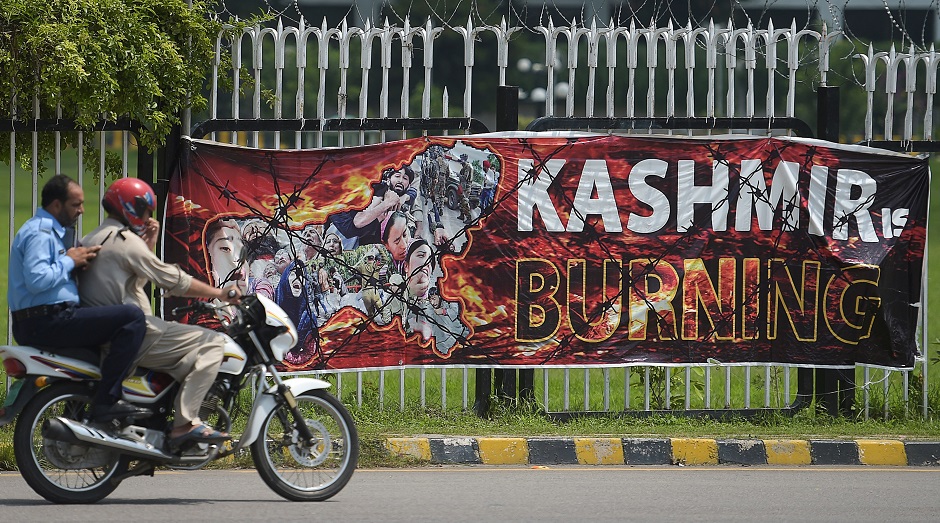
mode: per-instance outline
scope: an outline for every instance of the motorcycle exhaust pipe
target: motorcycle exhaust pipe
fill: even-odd
[[[41,432],[44,438],[60,441],[72,444],[79,443],[79,439],[75,435],[59,418],[54,418],[52,419],[48,419],[43,422]]]
[[[59,417],[44,423],[44,436],[46,425],[50,428],[50,438],[73,443],[106,447],[117,451],[121,453],[130,455],[140,458],[147,458],[162,461],[174,460],[174,456],[166,453],[144,441],[138,441],[114,436],[105,431],[99,430],[66,418]]]

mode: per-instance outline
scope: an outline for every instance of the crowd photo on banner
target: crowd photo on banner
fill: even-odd
[[[287,361],[299,365],[306,363],[319,346],[319,329],[344,307],[358,311],[379,326],[395,326],[406,336],[417,335],[443,358],[470,332],[460,319],[459,303],[443,300],[437,283],[443,275],[438,261],[442,252],[460,253],[467,243],[466,228],[492,208],[499,176],[499,161],[492,152],[459,144],[449,147],[435,145],[405,165],[383,168],[369,185],[370,199],[367,207],[334,213],[323,223],[300,223],[290,220],[282,225],[266,218],[224,213],[207,220],[204,234],[205,272],[217,287],[234,281],[244,293],[260,294],[277,302],[298,326],[301,340]]]

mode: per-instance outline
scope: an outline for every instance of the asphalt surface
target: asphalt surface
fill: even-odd
[[[57,506],[40,499],[16,473],[0,473],[0,516],[4,522],[35,521],[105,522],[116,521],[381,521],[385,522],[444,521],[453,522],[474,521],[829,521],[874,522],[935,521],[940,513],[940,467],[838,467],[654,466],[640,467],[612,466],[509,467],[503,466],[443,466],[411,469],[358,470],[345,489],[329,501],[318,503],[296,503],[283,500],[267,488],[254,470],[158,472],[155,477],[129,478],[108,498],[93,506]]]

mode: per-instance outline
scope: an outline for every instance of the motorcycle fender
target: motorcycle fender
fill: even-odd
[[[0,360],[12,357],[24,364],[28,375],[44,375],[57,378],[65,378],[73,380],[96,380],[101,378],[99,366],[78,359],[55,353],[48,352],[29,346],[5,346],[0,346]]]
[[[276,388],[272,387],[256,397],[242,437],[238,442],[237,449],[246,448],[256,440],[264,422],[268,416],[276,407],[278,398]],[[311,390],[320,389],[326,389],[331,386],[327,381],[311,378],[294,378],[283,381],[295,397]]]
[[[16,396],[14,401],[10,405],[4,404],[0,410],[0,428],[12,422],[25,406],[32,398],[38,390],[33,377],[28,377],[18,382],[20,384],[15,392]],[[14,393],[12,388],[10,394]]]

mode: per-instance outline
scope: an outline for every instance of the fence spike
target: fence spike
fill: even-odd
[[[615,71],[617,64],[617,41],[620,36],[628,33],[628,29],[614,26],[613,19],[608,22],[608,27],[602,31],[605,39],[608,74],[608,84],[606,96],[606,117],[613,118],[615,114]],[[629,47],[629,35],[626,39]]]
[[[463,36],[464,44],[465,87],[464,92],[464,116],[470,117],[471,113],[472,81],[472,69],[475,61],[474,46],[476,36],[482,29],[475,29],[469,16],[465,27],[455,27],[452,29]]]
[[[433,26],[430,16],[429,16],[424,27],[419,34],[423,42],[424,83],[422,98],[422,118],[429,118],[430,114],[432,85],[431,87],[432,78],[434,41],[443,30],[443,28]]]
[[[350,65],[350,55],[351,41],[353,37],[361,36],[362,30],[357,27],[349,28],[346,19],[344,18],[338,32],[337,37],[339,44],[340,87],[338,94],[338,113],[340,118],[346,118],[347,114],[348,90],[347,82],[348,78],[348,72]],[[342,134],[340,134],[340,144],[342,147]]]
[[[506,85],[506,72],[509,62],[508,56],[509,54],[508,48],[511,37],[514,33],[523,29],[519,27],[508,27],[504,16],[502,18],[499,26],[489,26],[484,28],[491,31],[495,34],[497,41],[497,64],[499,71],[499,85],[502,86]]]
[[[647,44],[647,65],[649,73],[648,80],[647,103],[647,117],[653,117],[655,112],[655,74],[658,63],[658,43],[661,37],[668,42],[668,36],[664,36],[672,29],[666,28],[656,28],[652,20],[650,27],[640,31],[645,37]]]
[[[688,117],[695,117],[695,111],[694,71],[696,63],[696,59],[695,54],[697,41],[700,35],[707,34],[707,28],[693,28],[690,20],[688,20],[681,36],[684,42],[685,64],[687,75],[686,111]]]
[[[720,27],[716,29],[713,19],[710,19],[708,29],[706,33],[706,67],[708,71],[708,89],[706,103],[706,117],[715,118],[717,113],[715,104],[716,98],[715,94],[717,90],[716,81],[716,72],[718,69],[718,48],[723,39],[726,45],[728,40],[729,28]]]
[[[917,66],[919,59],[912,41],[909,50],[909,51],[902,60],[905,65],[905,88],[907,96],[907,100],[902,140],[911,142],[913,135],[914,92],[916,91],[916,82]]]
[[[635,25],[635,19],[631,19],[627,40],[627,56],[628,78],[627,105],[627,117],[632,118],[635,116],[635,74],[638,63],[638,51],[640,34]]]
[[[564,92],[566,103],[565,107],[566,111],[565,116],[570,117],[574,116],[574,89],[576,72],[578,65],[578,51],[580,38],[590,32],[587,28],[579,27],[574,18],[572,18],[570,27],[561,29],[561,34],[565,35],[568,41],[567,65],[568,69],[568,76],[567,89],[566,91],[560,82],[557,86],[553,83],[546,87],[547,91],[547,97],[554,103],[554,98],[561,94],[560,91]]]
[[[822,35],[814,30],[808,29],[804,29],[795,32],[795,37],[788,42],[788,58],[789,84],[787,117],[795,117],[796,79],[796,74],[799,67],[799,47],[800,41],[805,35],[816,39],[819,46],[822,42]],[[819,55],[821,85],[825,85],[825,76],[822,63],[823,59],[828,60],[828,53],[825,57]],[[795,18],[790,26],[794,29],[796,28]],[[826,64],[824,69],[828,70],[828,64]]]
[[[549,17],[548,28],[541,26],[536,27],[536,31],[542,33],[546,41],[545,54],[545,63],[547,76],[546,83],[545,115],[549,116],[554,116],[554,71],[557,60],[557,39],[566,28],[555,28],[551,17]]]
[[[856,54],[852,56],[855,58],[861,58],[865,71],[865,87],[867,98],[865,124],[865,140],[870,141],[873,137],[873,96],[876,85],[876,77],[875,75],[877,63],[888,53],[883,52],[875,53],[872,44],[869,43],[867,54]]]
[[[932,140],[932,128],[933,100],[937,90],[937,67],[940,62],[940,58],[935,51],[935,45],[931,44],[929,52],[921,55],[921,59],[926,63],[926,76],[925,89],[927,98],[926,103],[926,109],[924,119],[924,140]]]
[[[410,71],[412,66],[414,49],[413,38],[422,32],[423,28],[412,28],[410,24],[410,18],[406,16],[403,29],[399,33],[399,37],[401,41],[401,60],[403,72],[402,77],[402,90],[400,104],[400,116],[403,118],[408,118],[410,114],[410,109],[409,105],[411,89],[410,88]]]
[[[795,19],[792,26],[784,29],[774,29],[773,22],[774,21],[770,20],[766,31],[761,32],[765,42],[765,55],[766,65],[768,72],[768,84],[766,96],[766,106],[765,110],[767,118],[773,118],[776,116],[775,111],[775,80],[777,64],[777,53],[776,44],[782,36],[788,41],[792,41],[793,35],[790,30],[795,31]]]

